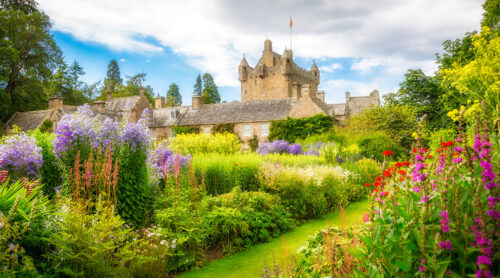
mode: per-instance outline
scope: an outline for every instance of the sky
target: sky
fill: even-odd
[[[240,100],[240,84],[238,80],[238,66],[244,54],[251,67],[257,63],[262,53],[265,39],[272,39],[274,51],[281,54],[285,48],[290,48],[290,15],[292,19],[292,47],[295,62],[307,70],[315,61],[321,72],[320,89],[325,91],[326,103],[341,103],[345,101],[345,91],[351,92],[351,96],[367,95],[376,88],[383,95],[397,90],[408,69],[420,68],[427,74],[432,74],[437,68],[434,55],[439,52],[443,41],[462,37],[467,32],[479,29],[482,12],[482,0],[298,0],[294,1],[276,0],[185,0],[181,1],[127,0],[38,0],[40,8],[49,15],[53,25],[53,34],[68,64],[76,60],[82,65],[86,73],[81,79],[91,84],[104,79],[109,61],[114,58],[118,61],[123,78],[142,72],[146,73],[146,84],[152,86],[155,93],[165,96],[169,86],[173,82],[179,85],[184,104],[189,106],[197,75],[207,72],[213,74],[223,101]]]

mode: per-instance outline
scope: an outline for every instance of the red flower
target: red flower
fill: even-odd
[[[428,155],[427,158],[430,159],[434,157],[432,155]]]
[[[380,186],[381,183],[379,182],[375,182],[373,185],[376,187]]]
[[[408,161],[404,161],[406,162],[402,162],[401,165],[403,166],[407,166],[411,163]]]
[[[402,170],[398,170],[398,174],[402,175],[406,175],[408,173],[406,171]]]
[[[378,188],[375,188],[371,191],[374,192],[378,192],[379,191]]]
[[[376,180],[376,181],[380,181],[379,182],[383,179],[381,177],[377,177]]]
[[[388,196],[389,194],[389,192],[385,191],[387,192],[383,192],[383,196]]]
[[[398,162],[397,163],[396,162],[394,166],[397,167],[401,167],[404,165],[402,163]]]
[[[453,141],[449,141],[447,142],[448,146],[454,146],[455,145]]]
[[[460,153],[456,152],[452,155],[453,157],[460,156]]]
[[[401,175],[399,178],[400,181],[403,181],[404,179]]]
[[[371,184],[369,183],[365,183],[364,186],[367,187],[371,186]]]
[[[390,171],[388,170],[387,170],[383,172],[383,176],[386,177],[391,177],[392,176]]]
[[[394,153],[390,150],[387,150],[383,152],[383,155],[386,156],[392,156],[393,154]]]
[[[417,153],[417,148],[413,148],[413,152],[412,150],[413,153]]]
[[[429,150],[425,148],[423,148],[422,147],[421,152],[427,152]]]

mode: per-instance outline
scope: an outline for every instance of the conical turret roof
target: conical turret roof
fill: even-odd
[[[319,71],[319,70],[315,62],[314,61],[311,67],[310,71]]]
[[[245,57],[243,57],[243,59],[241,61],[239,66],[242,67],[240,66],[247,67],[249,66],[247,61]]]

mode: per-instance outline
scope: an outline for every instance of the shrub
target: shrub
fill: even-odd
[[[260,143],[257,152],[262,155],[266,155],[270,153],[285,154],[283,153],[289,154],[293,154],[297,155],[303,153],[301,144],[291,144],[284,140],[275,140],[271,142],[264,142]]]
[[[212,132],[213,134],[218,133],[231,133],[235,134],[234,129],[234,123],[224,123],[220,124],[217,124],[213,126]]]
[[[330,142],[335,142],[342,145],[345,141],[345,139],[343,135],[335,133],[335,132],[331,130],[324,133],[316,134],[309,135],[303,139],[299,139],[295,141],[303,146],[311,144],[315,144],[319,142],[329,143]]]
[[[290,142],[294,142],[299,139],[303,139],[310,135],[315,134],[319,134],[324,133],[328,131],[332,128],[333,124],[333,117],[319,114],[314,116],[306,118],[298,119],[287,117],[287,120],[282,120],[272,121],[270,129],[270,133],[268,138],[270,141],[275,140],[284,140]]]
[[[200,133],[200,128],[197,126],[173,126],[172,129],[173,133],[177,135],[180,134],[196,134]]]
[[[18,179],[22,177],[28,177],[33,178],[38,177],[40,168],[43,162],[42,149],[36,145],[36,140],[32,137],[30,137],[24,133],[18,133],[20,134],[15,134],[4,139],[0,146],[0,170],[8,170],[14,179]]]
[[[46,119],[42,122],[42,123],[40,127],[39,126],[39,131],[43,133],[49,132],[50,134],[53,130],[53,124],[52,120]]]
[[[334,167],[321,166],[301,168],[295,167],[287,167],[277,164],[265,163],[261,168],[258,175],[261,186],[264,191],[279,195],[283,201],[285,205],[296,219],[304,219],[317,218],[331,208],[336,208],[339,203],[345,205],[350,198],[347,194],[347,188],[350,181],[354,179],[356,175],[338,166]]]
[[[255,133],[251,140],[250,138],[248,141],[249,146],[252,152],[254,152],[258,149],[259,145],[259,142],[257,136],[256,137]]]
[[[358,139],[358,145],[362,152],[363,156],[374,159],[380,161],[384,160],[383,152],[386,150],[391,150],[394,154],[394,158],[402,158],[406,157],[405,150],[396,142],[389,137],[385,135],[381,134],[374,134],[372,135],[364,136]]]
[[[51,198],[55,195],[55,190],[61,187],[62,181],[62,175],[60,167],[58,166],[56,157],[52,146],[52,142],[54,138],[54,134],[48,133],[44,133],[38,130],[31,134],[36,140],[37,144],[41,149],[43,163],[39,170],[43,190],[45,194]]]
[[[170,144],[171,148],[174,152],[186,155],[188,154],[195,155],[193,154],[213,153],[230,154],[238,152],[240,150],[241,144],[238,137],[234,134],[229,133],[208,135],[203,133],[204,134],[181,134],[172,139]]]
[[[436,150],[441,147],[441,143],[443,142],[447,142],[456,138],[457,134],[455,130],[451,129],[440,129],[442,130],[438,130],[431,133],[428,139],[430,149],[435,150]]]

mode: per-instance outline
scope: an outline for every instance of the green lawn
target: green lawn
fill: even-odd
[[[264,258],[267,258],[269,264],[273,253],[278,259],[283,252],[283,245],[294,254],[305,242],[307,238],[326,226],[338,225],[342,224],[341,212],[331,212],[316,220],[309,221],[287,233],[282,237],[276,238],[267,243],[257,245],[243,252],[212,262],[200,269],[185,273],[179,276],[183,278],[196,277],[202,277],[206,278],[213,277],[239,277],[259,277],[263,267]],[[369,200],[364,201],[358,202],[349,205],[345,210],[345,225],[350,225],[361,222],[363,213],[369,210]]]

